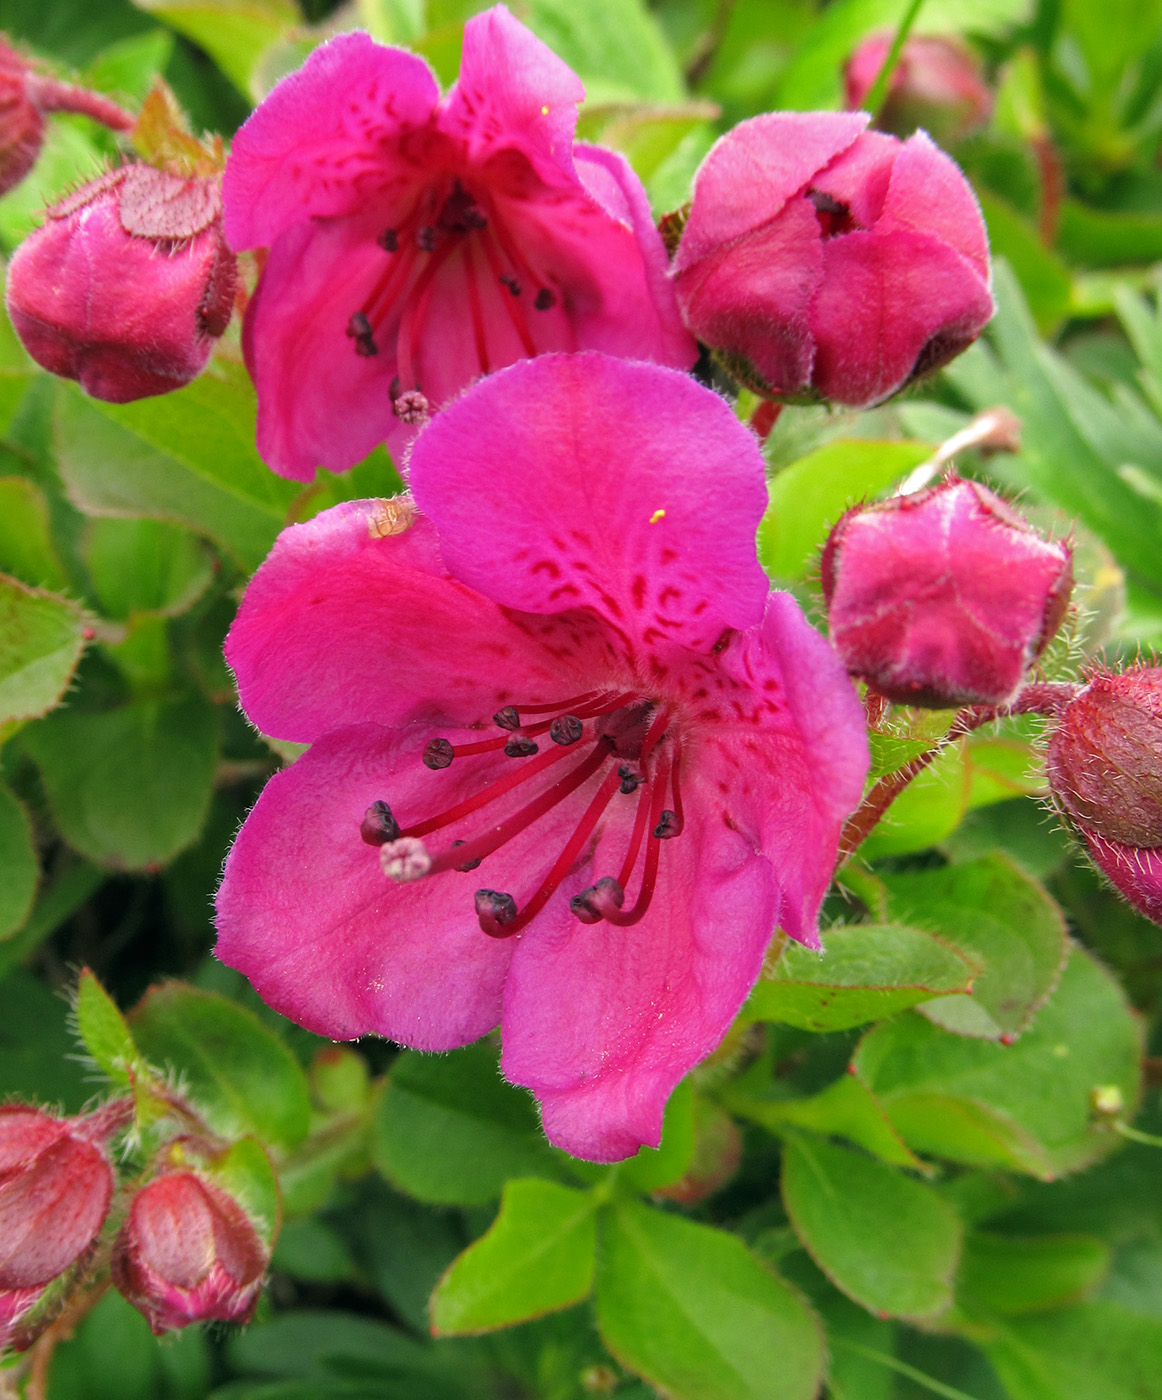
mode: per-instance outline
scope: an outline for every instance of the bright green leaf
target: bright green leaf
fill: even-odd
[[[954,742],[915,778],[892,804],[886,815],[860,848],[860,855],[867,860],[913,853],[939,843],[955,830],[966,811],[970,789],[970,772],[966,763],[963,744]]]
[[[173,1067],[192,1101],[214,1129],[226,1137],[253,1131],[262,1141],[290,1147],[302,1141],[309,1128],[310,1101],[305,1075],[288,1047],[249,1010],[221,996],[174,981],[151,989],[130,1015],[130,1024],[142,1053],[154,1064]]]
[[[622,1164],[618,1179],[639,1191],[651,1191],[679,1180],[684,1175],[692,1160],[695,1146],[693,1083],[687,1078],[675,1089],[666,1105],[660,1148],[642,1147],[635,1156]]]
[[[589,101],[642,98],[664,103],[678,103],[684,96],[684,85],[673,55],[652,15],[640,0],[590,0],[580,5],[570,0],[529,0],[522,16],[532,30],[584,80]]]
[[[0,883],[0,939],[4,939],[23,926],[33,906],[39,878],[39,864],[33,842],[31,825],[23,806],[4,784],[0,783],[0,869],[3,873]]]
[[[823,1363],[823,1343],[818,1319],[797,1292],[763,1265],[736,1236],[634,1203],[621,1203],[602,1217],[596,1286],[598,1327],[608,1348],[624,1364],[674,1400],[811,1400],[816,1395]]]
[[[246,1136],[233,1143],[226,1153],[214,1160],[207,1170],[217,1185],[238,1200],[268,1248],[273,1245],[280,1225],[280,1202],[278,1181],[266,1149],[255,1137]]]
[[[75,1006],[77,1029],[85,1049],[105,1075],[122,1087],[130,1084],[130,1071],[140,1063],[140,1056],[124,1017],[92,971],[87,968],[81,972]]]
[[[996,1339],[984,1347],[1011,1400],[1131,1400],[1162,1400],[1162,1320],[1137,1314],[1111,1303],[1097,1302],[1074,1308],[1011,1322]]]
[[[456,1335],[484,1332],[515,1324],[575,1304],[587,1296],[593,1281],[595,1243],[595,1200],[591,1194],[539,1179],[511,1180],[505,1186],[500,1212],[490,1230],[455,1260],[436,1287],[430,1305],[433,1334]]]
[[[982,189],[977,193],[987,225],[993,256],[1006,258],[1017,278],[1041,333],[1047,336],[1053,333],[1070,309],[1071,281],[1068,268],[1040,239],[1037,230],[1008,203],[989,191]]]
[[[204,49],[245,96],[251,97],[251,75],[263,51],[301,22],[297,10],[288,0],[133,0],[139,8],[163,20]]]
[[[1017,1315],[1061,1307],[1077,1302],[1099,1284],[1110,1264],[1110,1247],[1098,1237],[1077,1234],[1016,1238],[973,1230],[967,1234],[957,1282],[957,1302],[970,1313]]]
[[[0,478],[0,571],[11,574],[25,583],[55,590],[65,589],[67,582],[52,541],[48,507],[42,492],[24,476]]]
[[[80,610],[71,602],[54,594],[23,585],[16,580],[0,575],[0,722],[42,716],[59,702],[71,679],[83,648],[83,625]]]
[[[81,551],[102,607],[108,616],[123,618],[143,612],[168,616],[178,615],[192,606],[208,587],[213,575],[213,561],[204,543],[185,530],[164,522],[150,519],[94,518],[88,522]]]

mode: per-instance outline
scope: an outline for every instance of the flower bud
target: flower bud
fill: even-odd
[[[0,1354],[17,1338],[20,1324],[43,1293],[43,1286],[24,1289],[12,1289],[0,1290]],[[16,1349],[20,1349],[19,1340]]]
[[[1014,696],[1029,665],[1039,656],[1062,622],[1072,588],[1072,552],[1067,544],[1046,540],[994,493],[975,482],[950,477],[933,487],[848,511],[835,525],[822,553],[821,570],[831,638],[849,670],[894,702],[939,708],[973,704],[1004,705]]]
[[[7,192],[23,180],[35,163],[43,143],[44,129],[41,113],[29,92],[29,68],[16,51],[0,39],[0,195]]]
[[[866,131],[867,114],[780,112],[744,120],[716,143],[697,172],[690,212],[673,260],[673,275],[679,306],[687,326],[740,381],[766,398],[820,398],[858,407],[872,405],[947,362],[970,344],[993,313],[987,236],[976,199],[958,167],[920,131],[904,143],[882,133]]]
[[[78,380],[87,393],[110,402],[125,402],[178,389],[202,372],[215,340],[225,330],[233,308],[237,266],[222,233],[220,184],[217,179],[182,178],[140,163],[112,171],[67,196],[47,211],[46,222],[19,246],[8,269],[7,305],[14,326],[30,356],[51,373]]]
[[[125,1298],[145,1316],[156,1334],[204,1320],[247,1321],[254,1309],[269,1256],[239,1202],[200,1176],[188,1171],[176,1171],[157,1177],[136,1193],[113,1250],[112,1274],[115,1285]]]
[[[904,137],[922,127],[939,142],[949,144],[962,139],[988,122],[994,98],[982,79],[980,63],[966,45],[948,36],[911,36],[904,45],[888,85],[887,95],[876,120],[879,129]],[[861,109],[887,57],[894,37],[890,31],[869,35],[852,54],[845,69],[845,102],[849,110]]]
[[[114,1185],[112,1169],[93,1137],[106,1135],[115,1124],[101,1118],[65,1120],[23,1105],[0,1106],[0,1289],[8,1298],[6,1309],[20,1311],[12,1295],[29,1290],[36,1291],[69,1268],[91,1246],[107,1215]]]

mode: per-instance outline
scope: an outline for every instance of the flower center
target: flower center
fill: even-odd
[[[530,311],[543,314],[558,306],[559,294],[533,270],[486,191],[475,195],[458,178],[446,176],[425,187],[399,227],[386,228],[375,240],[386,256],[384,269],[361,307],[351,315],[346,331],[358,356],[374,356],[394,337],[398,375],[391,388],[394,412],[407,423],[421,420],[429,411],[420,378],[421,344],[439,272],[460,262],[472,325],[473,346],[481,374],[489,373],[499,349],[495,328],[490,341],[489,324],[498,317],[509,320],[526,356],[537,355],[540,326]]]
[[[851,232],[859,228],[847,205],[818,190],[809,189],[806,196],[813,205],[823,238],[826,239]]]
[[[359,828],[364,841],[380,848],[381,866],[388,877],[402,883],[452,870],[470,871],[596,776],[602,779],[536,892],[520,908],[511,893],[485,888],[475,891],[474,908],[484,933],[506,938],[521,931],[543,907],[577,863],[608,805],[619,797],[634,797],[637,806],[628,845],[616,877],[609,874],[570,900],[571,911],[584,923],[606,920],[622,926],[637,923],[649,908],[656,883],[662,842],[682,834],[683,816],[679,780],[679,744],[671,729],[673,709],[631,694],[593,691],[558,703],[503,707],[493,718],[500,735],[478,742],[454,745],[441,736],[431,739],[423,751],[423,763],[433,771],[498,750],[521,762],[509,773],[448,809],[401,827],[386,801],[372,803]],[[451,841],[436,850],[426,839],[478,813],[484,814],[481,834]],[[497,821],[486,812],[492,804],[526,783],[540,790],[513,813]],[[640,864],[637,896],[628,910],[623,906]]]

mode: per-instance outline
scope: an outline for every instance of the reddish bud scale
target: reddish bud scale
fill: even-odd
[[[137,1193],[113,1249],[112,1266],[113,1283],[128,1301],[144,1315],[157,1335],[201,1320],[247,1321],[254,1310],[267,1262],[267,1252],[241,1206],[221,1189],[191,1172],[172,1172],[155,1178]]]
[[[112,402],[125,402],[178,389],[200,374],[210,356],[213,340],[225,330],[232,312],[237,278],[236,263],[222,234],[220,185],[217,179],[183,179],[145,165],[134,165],[107,173],[49,208],[45,223],[21,244],[10,265],[6,300],[13,324],[30,355],[50,372],[79,381],[88,394]]]
[[[832,529],[820,563],[831,638],[848,668],[893,702],[941,708],[975,704],[1001,705],[1011,701],[1030,664],[1041,654],[1063,620],[1073,584],[1071,547],[1045,539],[1002,500],[980,484],[951,477],[931,488],[848,511]]]

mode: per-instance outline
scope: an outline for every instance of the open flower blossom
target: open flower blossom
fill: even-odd
[[[696,175],[692,205],[673,264],[678,299],[686,324],[745,382],[766,395],[811,395],[860,408],[882,400],[913,379],[947,362],[970,344],[993,313],[987,236],[977,201],[959,168],[920,131],[905,142],[867,129],[867,113],[784,113],[764,114],[741,123],[715,143]]]
[[[284,532],[249,586],[226,645],[246,713],[263,732],[312,746],[266,786],[230,852],[218,898],[218,957],[245,974],[270,1006],[336,1040],[373,1032],[426,1051],[469,1044],[502,1022],[504,1075],[537,1095],[549,1139],[576,1155],[610,1162],[659,1141],[664,1103],[676,1082],[718,1044],[757,976],[774,929],[817,947],[817,912],[832,872],[841,822],[859,800],[868,758],[862,710],[837,658],[788,594],[768,591],[753,540],[767,498],[757,443],[720,398],[677,371],[590,353],[525,360],[480,382],[426,426],[411,452],[411,501],[347,502]]]
[[[682,326],[666,274],[666,256],[641,183],[620,154],[572,141],[584,85],[570,69],[500,4],[466,23],[459,80],[441,101],[434,74],[420,57],[351,32],[326,43],[275,88],[237,134],[225,176],[226,232],[235,250],[269,245],[269,255],[245,324],[244,349],[259,396],[258,449],[274,471],[309,481],[317,465],[346,470],[383,440],[398,453],[428,415],[481,375],[542,351],[594,349],[688,369],[695,361],[695,344]]]

